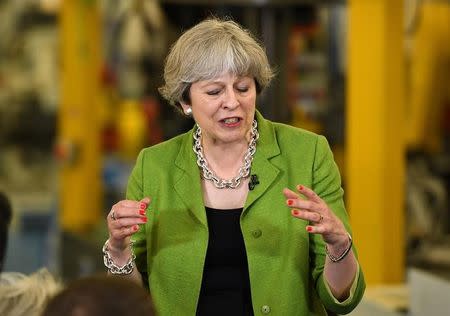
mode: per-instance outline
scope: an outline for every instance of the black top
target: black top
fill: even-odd
[[[205,261],[202,284],[197,310],[197,316],[214,315],[221,315],[246,316],[253,315],[247,259],[244,241],[240,227],[240,216],[242,212],[242,208],[236,209],[222,210],[206,207],[206,211],[209,230],[209,242]]]

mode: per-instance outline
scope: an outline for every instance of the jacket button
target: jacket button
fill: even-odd
[[[269,314],[271,310],[270,308],[271,307],[267,305],[263,305],[261,308],[261,312],[264,314]]]
[[[255,229],[257,230],[253,230],[252,233],[252,234],[254,238],[258,238],[262,235],[262,231],[259,229]]]

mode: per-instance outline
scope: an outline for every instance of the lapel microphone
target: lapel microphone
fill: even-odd
[[[250,191],[254,189],[260,182],[259,183],[258,176],[256,174],[252,174],[254,175],[251,175],[250,180],[248,184],[248,186]]]

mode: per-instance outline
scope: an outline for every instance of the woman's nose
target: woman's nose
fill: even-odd
[[[238,97],[235,90],[233,89],[228,89],[224,95],[223,106],[225,108],[232,109],[236,108],[239,104]]]

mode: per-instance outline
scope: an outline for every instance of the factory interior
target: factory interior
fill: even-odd
[[[350,314],[357,316],[448,315],[450,308],[450,95],[450,0],[350,0],[346,1],[270,0],[127,0],[0,0],[0,189],[11,201],[13,216],[10,227],[4,270],[31,273],[43,267],[66,281],[105,270],[100,249],[108,235],[105,218],[115,203],[124,198],[129,175],[141,149],[161,142],[191,129],[194,120],[181,116],[159,95],[165,58],[172,44],[182,32],[207,16],[230,17],[252,31],[265,46],[270,62],[278,71],[273,83],[258,99],[258,109],[266,118],[324,135],[329,142],[340,171],[354,240],[367,285],[362,303]]]

